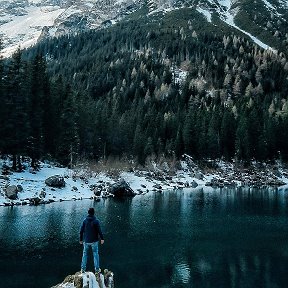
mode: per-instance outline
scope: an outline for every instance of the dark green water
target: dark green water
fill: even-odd
[[[172,191],[161,193],[151,193],[128,200],[118,201],[111,199],[94,202],[89,200],[65,202],[35,207],[0,207],[0,287],[38,287],[49,287],[60,282],[69,274],[73,274],[80,269],[82,248],[78,243],[78,230],[88,207],[94,206],[101,221],[105,235],[105,244],[100,247],[101,268],[110,268],[115,274],[115,288],[168,287],[227,288],[225,287],[264,288],[288,287],[288,190],[265,190],[241,189],[235,190],[221,189]],[[92,270],[92,259],[89,266]]]

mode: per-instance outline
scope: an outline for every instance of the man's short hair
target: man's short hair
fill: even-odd
[[[94,215],[95,211],[94,208],[89,208],[88,211],[89,216],[90,215]]]

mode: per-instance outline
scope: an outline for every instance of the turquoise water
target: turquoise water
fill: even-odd
[[[0,207],[0,271],[1,287],[49,287],[62,281],[66,276],[80,270],[82,248],[78,243],[79,227],[89,207],[93,205],[102,224],[105,235],[105,244],[100,247],[101,268],[110,268],[115,274],[115,288],[156,287],[217,287],[222,288],[229,287],[262,288],[287,287],[288,279],[288,191],[273,189],[269,190],[245,189],[230,190],[226,189],[194,189],[148,194],[121,201],[107,199],[96,202],[89,200],[55,203],[43,206]],[[92,270],[92,258],[88,262]]]

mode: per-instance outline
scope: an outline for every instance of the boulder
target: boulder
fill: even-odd
[[[5,193],[6,197],[12,200],[16,200],[18,197],[18,190],[16,185],[10,185],[12,186],[8,186],[5,190]]]
[[[275,169],[274,168],[273,173],[276,177],[281,178],[282,176],[281,172],[277,169]]]
[[[109,189],[109,193],[110,193],[116,197],[132,197],[136,195],[136,194],[125,180],[122,180],[112,185]]]
[[[49,186],[50,187],[60,188],[65,187],[65,182],[64,177],[57,175],[55,175],[50,177],[45,180],[45,184]]]
[[[39,195],[40,198],[45,198],[46,196],[46,192],[42,190]]]
[[[41,199],[38,197],[34,197],[29,199],[30,203],[30,205],[32,205],[36,206],[40,204],[41,204]]]
[[[198,184],[194,179],[191,183],[191,187],[194,188],[195,188],[199,185]]]
[[[22,185],[17,185],[17,190],[18,192],[22,192],[23,190],[23,189]]]
[[[99,189],[100,190],[95,190],[94,193],[95,196],[101,196],[101,190]]]
[[[112,272],[107,269],[105,269],[103,273],[95,274],[91,272],[82,273],[78,272],[73,275],[68,275],[64,280],[62,283],[52,287],[52,288],[71,287],[80,288],[84,287],[89,288],[97,287],[106,288],[114,288],[114,277],[113,272]],[[89,284],[90,280],[92,285]]]
[[[162,186],[158,184],[154,184],[153,187],[153,188],[161,190],[162,188]]]
[[[200,172],[196,172],[194,176],[195,178],[199,180],[203,180],[204,179],[204,175]]]

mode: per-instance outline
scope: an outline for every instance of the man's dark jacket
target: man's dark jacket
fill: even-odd
[[[97,220],[95,216],[89,215],[88,215],[83,222],[80,231],[80,241],[83,241],[83,238],[85,243],[90,243],[97,242],[99,239],[104,240],[99,221]]]

